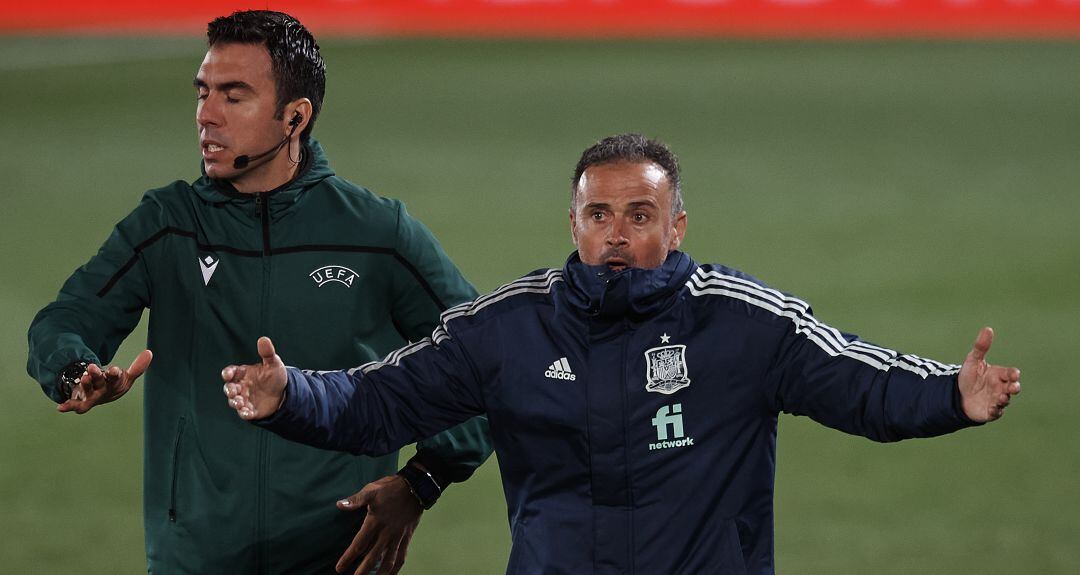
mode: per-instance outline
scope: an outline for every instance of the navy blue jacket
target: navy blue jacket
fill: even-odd
[[[582,574],[773,573],[773,496],[777,415],[781,412],[806,415],[827,426],[880,441],[939,435],[970,425],[962,412],[956,380],[957,367],[879,348],[817,322],[806,303],[765,286],[749,276],[722,266],[697,264],[687,255],[673,251],[659,269],[618,271],[583,265],[574,253],[563,270],[542,270],[446,312],[432,337],[347,372],[307,372],[290,368],[286,399],[279,413],[259,423],[286,437],[320,447],[374,455],[387,452],[482,413],[488,415],[503,480],[513,542],[507,573]]]

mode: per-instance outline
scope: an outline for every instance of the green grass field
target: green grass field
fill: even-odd
[[[538,267],[559,266],[572,248],[567,227],[567,179],[580,151],[601,136],[632,129],[667,140],[682,157],[689,225],[686,249],[698,259],[734,265],[813,303],[819,318],[878,343],[950,362],[960,362],[981,325],[993,325],[998,335],[991,359],[1023,368],[1025,391],[1000,423],[934,440],[879,445],[788,416],[781,417],[777,482],[777,561],[781,573],[1071,574],[1080,572],[1080,445],[1076,414],[1080,393],[1074,373],[1080,334],[1080,43],[831,43],[651,42],[647,43],[371,42],[325,41],[330,80],[325,108],[316,130],[340,175],[401,200],[434,231],[468,278],[485,291]],[[0,318],[0,572],[130,574],[145,570],[141,522],[141,390],[85,416],[60,416],[25,371],[26,328],[72,270],[86,260],[147,188],[198,175],[192,78],[204,50],[200,40],[0,38],[2,215],[0,219]],[[495,461],[452,491],[421,523],[405,573],[502,573],[510,543]],[[125,365],[143,345],[140,329],[117,356]]]

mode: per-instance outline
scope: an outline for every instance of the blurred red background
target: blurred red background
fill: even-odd
[[[292,13],[318,34],[341,34],[367,36],[510,37],[787,37],[799,38],[928,37],[1080,38],[1080,0],[314,0],[292,1],[178,0],[151,2],[144,0],[40,0],[12,3],[0,12],[0,33],[108,33],[203,34],[208,19],[240,9],[265,8]]]

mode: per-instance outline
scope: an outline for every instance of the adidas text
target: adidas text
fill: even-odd
[[[545,371],[545,375],[547,378],[574,381],[576,380],[576,374],[558,371],[550,370]]]

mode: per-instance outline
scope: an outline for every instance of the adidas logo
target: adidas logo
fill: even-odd
[[[576,376],[572,372],[566,358],[564,356],[549,366],[545,372],[545,377],[552,379],[573,381],[576,380]]]

